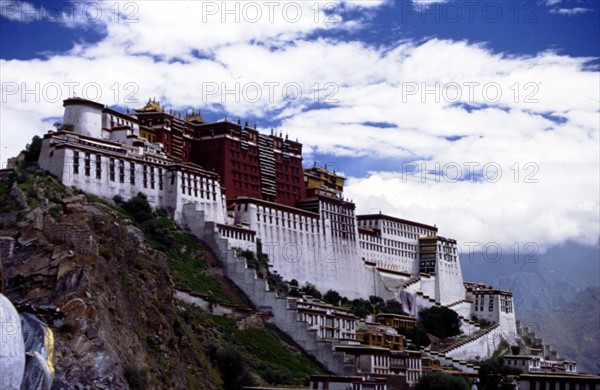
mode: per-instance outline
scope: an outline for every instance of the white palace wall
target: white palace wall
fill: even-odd
[[[312,283],[322,292],[332,289],[349,298],[365,297],[373,293],[374,289],[373,275],[368,273],[358,255],[356,247],[352,241],[333,236],[329,219],[322,221],[317,214],[299,211],[295,212],[290,208],[282,208],[275,205],[250,203],[236,204],[236,222],[256,231],[256,237],[261,240],[263,252],[267,254],[274,270],[287,280],[296,279],[301,285],[307,282]]]

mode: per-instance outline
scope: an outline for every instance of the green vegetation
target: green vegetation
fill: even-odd
[[[480,378],[479,390],[495,390],[499,388],[499,386],[508,375],[518,375],[523,372],[519,368],[504,366],[501,358],[491,358],[486,360],[473,363],[479,365],[479,380]]]
[[[257,240],[257,255],[255,256],[253,252],[248,250],[241,252],[241,256],[245,257],[248,267],[255,269],[259,278],[266,279],[270,290],[276,291],[279,296],[283,296],[288,295],[289,290],[288,283],[285,283],[283,279],[280,275],[269,270],[269,261],[268,256],[262,250],[262,245],[260,240]]]
[[[237,329],[237,320],[218,316],[208,316],[220,333],[219,337],[215,338],[208,348],[208,355],[211,360],[220,370],[225,388],[236,389],[246,385],[257,385],[249,373],[253,372],[272,385],[306,385],[311,375],[323,373],[322,369],[309,358],[293,349],[288,338],[274,327],[268,326],[264,328],[243,330]],[[229,345],[223,345],[225,341]]]
[[[358,317],[363,318],[370,314],[386,313],[399,314],[405,314],[401,304],[395,300],[391,299],[386,301],[382,298],[377,296],[370,296],[368,300],[364,299],[358,299],[350,300],[346,297],[341,296],[337,291],[330,289],[323,295],[313,284],[307,283],[301,288],[297,287],[298,283],[295,279],[288,283],[291,288],[288,295],[298,297],[305,295],[313,296],[313,298],[320,299],[329,304],[348,308],[352,313]]]
[[[369,300],[361,299],[357,299],[350,301],[347,305],[354,315],[363,318],[370,314],[386,313],[397,314],[405,314],[400,303],[394,300],[390,300],[384,301],[381,297],[375,296],[370,296]]]
[[[452,376],[448,374],[441,372],[432,372],[422,376],[420,380],[417,384],[414,389],[417,390],[468,390],[468,384],[466,379]]]
[[[36,135],[32,139],[31,143],[26,145],[24,157],[24,161],[25,167],[37,163],[41,150],[42,144],[42,138]]]
[[[0,180],[0,213],[6,213],[16,209],[16,203],[10,195],[11,190],[14,179],[14,174],[7,180]]]
[[[225,293],[221,285],[212,276],[205,274],[208,267],[203,248],[195,237],[180,230],[174,222],[169,218],[164,210],[153,211],[144,194],[140,193],[125,202],[120,196],[114,196],[114,202],[144,232],[147,242],[156,249],[163,252],[167,255],[170,269],[176,282],[182,287],[191,289],[193,293],[209,296],[220,302],[231,303],[231,301]]]
[[[405,328],[401,328],[397,329],[399,334],[403,335],[407,338],[411,340],[417,347],[425,347],[431,344],[431,342],[423,325],[419,323],[416,327],[409,329]]]
[[[445,338],[455,336],[460,334],[460,320],[458,314],[454,311],[448,308],[441,306],[433,306],[433,307],[419,311],[419,321],[427,331],[429,333],[440,338]]]

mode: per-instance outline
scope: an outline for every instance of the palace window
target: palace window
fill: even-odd
[[[75,174],[79,174],[79,151],[74,151],[73,164],[73,173]]]
[[[135,185],[135,164],[132,162],[130,162],[130,183],[131,185]]]
[[[158,169],[159,181],[159,189],[162,190],[163,190],[164,183],[163,182],[163,172],[161,168]]]
[[[114,182],[115,180],[115,160],[114,158],[110,158],[109,163],[109,175],[110,181]]]
[[[91,171],[90,164],[91,164],[90,160],[91,158],[90,153],[85,153],[85,161],[84,159],[85,167],[85,176],[90,176],[90,169]]]
[[[123,160],[119,160],[119,181],[120,183],[124,183],[125,179],[125,163]]]
[[[101,155],[96,155],[96,179],[101,179]]]
[[[150,167],[150,177],[151,189],[155,189],[155,180],[154,171],[154,167]]]
[[[148,176],[147,167],[145,164],[143,167],[143,187],[146,188],[148,187]]]

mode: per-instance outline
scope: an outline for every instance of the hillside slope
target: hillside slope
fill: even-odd
[[[55,362],[56,375],[53,388],[91,388],[132,389],[237,388],[243,384],[304,384],[312,374],[323,373],[321,369],[275,329],[256,320],[251,310],[240,310],[248,313],[247,318],[233,319],[212,315],[173,298],[176,286],[182,286],[215,302],[224,302],[244,308],[246,300],[222,274],[217,264],[209,264],[203,245],[162,216],[154,213],[141,224],[121,210],[94,198],[64,187],[49,176],[28,174],[21,172],[0,183],[0,235],[16,239],[14,257],[2,259],[5,295],[22,310],[34,311],[49,324],[55,335]]]
[[[577,361],[579,370],[591,373],[600,373],[600,328],[598,324],[600,317],[600,288],[589,287],[581,292],[570,302],[552,311],[539,311],[531,310],[521,312],[522,321],[527,324],[541,337],[546,341],[551,343],[559,352],[561,356]]]

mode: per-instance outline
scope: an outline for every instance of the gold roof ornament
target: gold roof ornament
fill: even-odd
[[[160,107],[160,102],[155,101],[152,97],[143,108],[134,110],[137,112],[163,112],[163,110],[161,106]]]
[[[206,123],[204,119],[203,119],[201,115],[200,110],[197,112],[194,110],[192,110],[192,113],[185,116],[185,121],[192,123],[198,124],[202,124]]]

